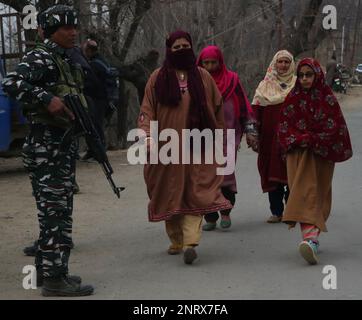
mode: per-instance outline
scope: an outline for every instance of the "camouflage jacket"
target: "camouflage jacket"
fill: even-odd
[[[47,108],[53,97],[57,96],[61,98],[68,93],[72,93],[82,95],[82,91],[83,81],[81,67],[72,63],[67,54],[65,49],[59,46],[47,38],[43,43],[37,46],[26,54],[14,72],[9,73],[6,78],[2,81],[4,91],[11,97],[17,100],[22,104],[23,112],[28,118],[31,123],[42,123],[67,128],[70,124],[69,120],[63,117],[53,116],[48,113]]]

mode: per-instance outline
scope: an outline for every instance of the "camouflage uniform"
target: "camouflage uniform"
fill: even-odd
[[[76,144],[74,139],[62,147],[62,153],[59,148],[66,130],[70,127],[70,121],[64,117],[49,115],[47,107],[54,96],[62,98],[65,94],[72,93],[79,94],[86,106],[82,92],[82,78],[80,66],[72,65],[65,50],[47,38],[43,44],[39,44],[33,50],[26,54],[14,72],[9,74],[3,81],[3,90],[23,104],[23,111],[30,123],[30,132],[26,139],[23,149],[23,156],[24,166],[28,170],[38,210],[38,216],[40,228],[39,247],[35,261],[37,268],[42,269],[44,278],[54,278],[68,274],[68,262],[72,240],[73,185],[75,174],[75,166]]]

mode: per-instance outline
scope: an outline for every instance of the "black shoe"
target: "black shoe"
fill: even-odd
[[[93,286],[87,285],[81,285],[70,280],[68,276],[62,276],[59,278],[44,278],[42,290],[42,295],[48,297],[52,296],[63,297],[68,297],[87,296],[93,294],[94,290]]]
[[[27,256],[35,256],[38,250],[38,243],[39,242],[35,241],[32,246],[25,247],[23,250],[24,254]]]
[[[80,285],[82,281],[81,277],[73,275],[67,275],[67,277],[70,282],[75,282],[73,283]],[[43,286],[44,280],[42,273],[40,270],[37,270],[37,287],[39,287]]]
[[[28,247],[25,247],[23,250],[24,254],[27,256],[35,256],[38,250],[38,243],[36,240],[33,245]],[[72,249],[74,248],[74,244],[72,241],[70,248]]]

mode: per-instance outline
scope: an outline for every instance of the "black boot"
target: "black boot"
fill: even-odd
[[[25,247],[23,250],[24,254],[27,256],[35,256],[38,250],[38,241],[35,241],[32,246]],[[74,244],[72,241],[70,249],[71,248],[72,249],[74,248]]]
[[[32,246],[25,247],[23,250],[24,254],[27,256],[35,256],[37,251],[38,251],[38,241],[35,241]]]
[[[94,288],[89,285],[81,285],[69,279],[69,277],[65,275],[58,278],[44,278],[43,282],[42,295],[50,297],[50,296],[67,297],[87,296],[93,294]]]
[[[43,279],[43,274],[41,269],[37,269],[37,287],[39,287],[43,286],[44,278]],[[69,281],[73,282],[78,285],[81,284],[81,277],[74,275],[67,275]]]

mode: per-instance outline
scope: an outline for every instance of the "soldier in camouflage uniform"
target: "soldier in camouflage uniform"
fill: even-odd
[[[65,95],[70,93],[79,95],[86,108],[86,104],[82,91],[82,76],[80,67],[71,63],[65,51],[75,46],[77,31],[77,15],[70,7],[62,5],[56,5],[43,12],[39,18],[44,34],[45,40],[24,56],[21,62],[13,73],[9,73],[3,81],[3,88],[9,95],[22,103],[24,113],[30,122],[30,132],[26,139],[23,150],[24,166],[28,170],[37,206],[40,231],[38,243],[39,247],[35,261],[38,277],[38,284],[43,285],[42,292],[43,296],[81,296],[93,294],[93,287],[81,285],[80,277],[68,275],[68,263],[72,241],[73,184],[74,185],[76,144],[74,140],[64,143],[63,137],[67,129],[71,128],[71,120],[74,120],[74,116],[61,100]]]

